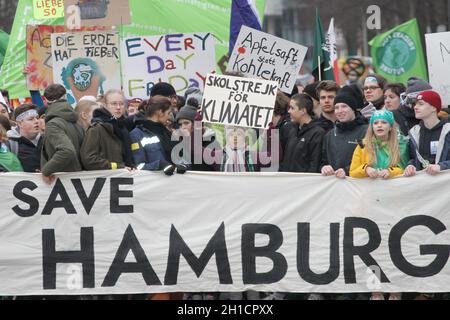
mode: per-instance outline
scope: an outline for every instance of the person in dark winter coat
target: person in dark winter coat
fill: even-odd
[[[432,90],[432,87],[425,81],[415,77],[408,78],[406,93],[405,91],[405,98],[401,105],[399,109],[393,111],[395,120],[397,124],[398,124],[403,135],[407,136],[410,130],[421,121],[415,117],[414,107],[416,102],[416,97],[420,92],[428,90]]]
[[[99,108],[94,111],[91,125],[88,129],[81,150],[81,159],[83,166],[86,170],[111,170],[123,168],[133,168],[134,164],[131,149],[131,142],[125,116],[125,98],[122,92],[118,90],[110,90],[105,95],[106,107]]]
[[[355,90],[360,90],[354,85],[342,88],[334,100],[335,106],[335,110],[337,121],[334,128],[326,134],[323,145],[322,156],[322,167],[321,171],[323,175],[328,176],[334,175],[339,178],[344,178],[349,175],[350,166],[355,148],[365,136],[368,126],[367,121],[357,110],[359,107],[357,98],[355,96]]]
[[[176,146],[175,157],[178,157],[178,163],[183,163],[187,165],[190,170],[197,171],[214,171],[215,167],[212,165],[208,165],[204,160],[204,155],[205,149],[211,150],[221,148],[219,144],[215,141],[214,130],[204,127],[201,121],[201,116],[195,106],[196,104],[198,107],[198,102],[189,98],[188,103],[180,109],[176,116],[176,121],[179,129],[175,130],[173,134],[173,140],[179,141]]]
[[[51,183],[54,179],[53,174],[60,172],[74,172],[82,170],[80,159],[80,149],[84,136],[84,132],[81,126],[78,125],[78,116],[69,103],[65,99],[66,91],[64,87],[60,85],[55,84],[50,86],[45,90],[44,95],[48,102],[48,109],[46,117],[46,130],[41,157],[41,170],[45,183]]]
[[[134,160],[139,170],[149,170],[153,171],[162,170],[167,175],[172,175],[176,171],[179,173],[185,173],[187,169],[186,165],[179,163],[172,163],[171,158],[173,148],[175,144],[171,139],[171,132],[164,126],[171,113],[171,102],[169,98],[162,96],[153,96],[149,101],[145,113],[146,119],[130,133],[133,155]]]
[[[283,172],[301,172],[320,173],[321,161],[322,143],[326,132],[312,120],[314,116],[312,99],[308,95],[302,94],[291,97],[289,112],[292,122],[296,124],[289,129],[286,147],[280,169]]]
[[[339,90],[339,86],[333,81],[328,80],[324,80],[318,84],[316,89],[320,104],[321,114],[319,118],[315,120],[318,125],[327,132],[333,129],[336,120],[334,112],[334,100]]]
[[[15,109],[14,113],[14,117],[17,124],[17,127],[8,131],[9,147],[12,153],[16,154],[22,165],[24,172],[28,172],[33,173],[40,172],[40,164],[43,139],[44,139],[40,132],[38,108],[36,105],[30,104],[24,104]]]
[[[414,176],[417,170],[424,170],[431,175],[435,175],[441,171],[450,169],[450,124],[445,120],[439,120],[437,115],[440,111],[442,106],[440,95],[436,92],[431,90],[427,90],[420,93],[417,97],[417,102],[414,108],[417,119],[421,120],[420,124],[413,127],[410,131],[409,136],[410,160],[404,172],[404,176]]]

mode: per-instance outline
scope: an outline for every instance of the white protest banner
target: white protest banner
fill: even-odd
[[[450,172],[431,177],[424,173],[412,178],[401,178],[386,180],[325,178],[316,174],[289,174],[275,173],[253,174],[188,173],[167,178],[162,173],[140,172],[119,171],[83,172],[60,175],[50,187],[37,174],[10,173],[2,175],[0,226],[0,295],[119,294],[162,292],[272,291],[293,292],[450,292],[450,269],[448,265],[450,242],[449,202],[437,195],[424,195],[424,186],[447,195],[450,190]]]
[[[215,72],[216,61],[215,54],[215,40],[211,33],[184,34],[180,33],[156,36],[137,37],[129,37],[122,40],[122,67],[124,92],[127,98],[137,98],[148,99],[153,85],[159,82],[166,82],[173,85],[178,94],[183,94],[188,87],[193,86],[203,88],[206,75]]]
[[[53,78],[54,82],[65,86],[68,92],[69,103],[73,104],[84,96],[95,96],[102,95],[110,89],[121,89],[119,50],[119,33],[110,31],[95,31],[93,32],[71,33],[59,33],[51,35],[53,67]]]
[[[450,32],[441,32],[443,33],[425,34],[429,75],[430,84],[441,96],[443,105],[450,105],[450,80],[449,76],[450,64]]]
[[[217,123],[228,125],[263,129],[267,129],[272,119],[278,86],[276,82],[271,81],[219,75],[215,74],[208,74],[206,81],[202,104],[202,113],[204,122]]]
[[[251,78],[256,78],[277,81],[281,91],[291,94],[295,85],[295,81],[303,63],[308,48],[297,44],[245,26],[243,26],[240,32],[227,67],[227,72],[237,72]]]

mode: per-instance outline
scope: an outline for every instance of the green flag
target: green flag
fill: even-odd
[[[326,43],[321,21],[318,11],[316,9],[316,22],[315,35],[313,55],[313,62],[312,73],[317,81],[328,80],[335,80],[334,75],[333,67],[330,63],[330,55],[328,51],[328,47]]]
[[[0,29],[0,66],[2,65],[4,57],[5,56],[9,40],[9,36],[7,33]]]
[[[132,24],[118,28],[122,37],[133,35],[159,35],[173,33],[211,32],[215,35],[216,41],[217,71],[226,70],[226,56],[228,51],[230,27],[231,1],[213,0],[182,1],[176,0],[152,0],[149,6],[149,1],[135,0],[129,0],[132,14]],[[11,36],[15,40],[10,43],[1,72],[0,87],[8,89],[11,98],[21,98],[29,96],[24,75],[22,73],[26,58],[26,24],[64,25],[64,18],[37,20],[33,18],[33,0],[19,0]],[[259,13],[263,16],[266,0],[255,0]]]
[[[373,38],[368,44],[372,47],[371,52],[373,63],[377,73],[383,76],[390,82],[399,82],[406,83],[408,78],[414,76],[422,79],[427,80],[427,71],[421,41],[418,24],[416,18],[409,21]]]

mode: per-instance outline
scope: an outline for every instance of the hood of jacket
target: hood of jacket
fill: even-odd
[[[47,112],[45,120],[46,122],[47,123],[54,118],[61,118],[67,121],[72,123],[76,123],[78,120],[78,115],[74,110],[70,104],[65,100],[60,100],[50,104],[50,105]]]

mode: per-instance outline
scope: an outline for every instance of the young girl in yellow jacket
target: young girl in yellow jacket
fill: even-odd
[[[386,110],[379,110],[374,113],[370,120],[370,125],[368,129],[362,145],[358,145],[355,150],[353,156],[350,169],[350,176],[356,178],[362,178],[369,177],[373,179],[381,178],[386,179],[396,176],[402,175],[405,168],[409,160],[409,156],[407,143],[403,136],[399,133],[397,124],[395,124],[393,113]]]
[[[350,169],[350,177],[359,178],[369,177],[373,179],[381,178],[386,179],[402,174],[409,160],[407,144],[403,136],[399,134],[398,127],[395,123],[393,113],[386,110],[375,111],[370,120],[370,124],[363,142],[363,146],[358,145],[354,152]],[[384,294],[381,292],[373,292],[370,300],[384,300]],[[388,300],[401,300],[401,293],[391,293]]]

